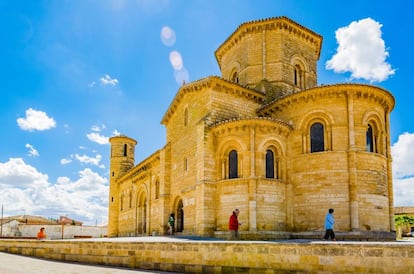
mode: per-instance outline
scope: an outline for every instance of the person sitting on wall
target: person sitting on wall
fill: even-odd
[[[37,240],[42,240],[46,239],[46,237],[45,228],[43,227],[42,226],[40,230],[37,234]]]

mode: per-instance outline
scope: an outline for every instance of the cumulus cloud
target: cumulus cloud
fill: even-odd
[[[0,187],[6,186],[10,184],[17,189],[24,190],[29,187],[37,187],[35,188],[43,189],[48,186],[48,176],[39,172],[32,166],[28,165],[20,158],[11,158],[8,162],[4,163],[0,163]]]
[[[101,165],[100,162],[102,160],[102,156],[98,154],[94,157],[86,156],[88,155],[83,155],[75,154],[75,158],[80,162],[85,164],[89,164],[97,166],[101,168],[104,168],[104,165]]]
[[[109,144],[109,138],[96,132],[92,132],[87,134],[87,137],[90,141],[103,145]]]
[[[398,138],[397,142],[393,144],[391,149],[392,153],[393,163],[393,178],[394,194],[395,206],[414,206],[414,137],[414,133],[402,133]]]
[[[162,43],[166,46],[170,46],[170,47],[174,45],[176,41],[176,37],[175,32],[172,28],[168,26],[164,26],[161,30],[160,36]]]
[[[116,86],[118,84],[118,80],[114,78],[114,79],[109,76],[110,75],[105,75],[104,77],[100,78],[100,83],[105,86],[107,85]]]
[[[387,61],[386,63],[386,59],[389,55],[382,37],[381,29],[382,25],[378,22],[370,18],[366,18],[358,21],[354,21],[348,26],[340,28],[335,32],[338,45],[337,52],[331,59],[326,62],[326,68],[332,70],[338,73],[351,72],[351,78],[367,80],[371,82],[380,82],[385,80],[396,72]]]
[[[19,215],[24,211],[26,214],[57,218],[62,215],[67,215],[74,219],[84,221],[86,224],[93,225],[97,219],[101,223],[107,223],[107,211],[108,203],[107,199],[108,187],[108,180],[98,174],[87,168],[83,170],[79,171],[78,178],[73,181],[69,178],[60,176],[54,184],[48,181],[48,176],[38,171],[33,167],[27,164],[21,158],[14,158],[4,163],[0,163],[0,186],[1,192],[0,201],[4,206],[5,215]]]
[[[56,123],[54,119],[49,117],[48,116],[45,112],[36,110],[30,108],[26,110],[26,117],[24,118],[18,118],[17,121],[18,126],[23,130],[25,130],[32,131],[37,130],[41,131],[50,129],[55,127]]]
[[[37,150],[31,145],[30,144],[26,144],[25,147],[28,148],[29,152],[28,150],[28,154],[29,156],[33,156],[35,157],[39,156],[39,154]]]

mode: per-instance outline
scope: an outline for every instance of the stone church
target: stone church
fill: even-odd
[[[175,232],[182,235],[221,236],[227,234],[229,217],[235,208],[240,209],[241,234],[244,239],[258,239],[288,237],[296,233],[321,233],[328,208],[335,208],[335,231],[347,233],[390,233],[394,230],[393,219],[393,195],[390,142],[390,113],[396,103],[391,93],[379,87],[363,84],[317,85],[317,62],[320,56],[322,39],[320,35],[286,17],[276,17],[241,24],[214,53],[222,76],[210,76],[181,86],[160,122],[166,127],[166,145],[138,164],[134,162],[135,140],[123,135],[110,138],[111,150],[108,236],[166,235],[168,216],[175,213]]]

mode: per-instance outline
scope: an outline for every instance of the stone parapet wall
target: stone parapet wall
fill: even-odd
[[[48,259],[95,264],[186,273],[327,273],[414,273],[414,242],[372,243],[344,242],[284,242],[220,241],[199,241],[189,240],[185,242],[173,239],[168,239],[164,242],[147,241],[137,242],[125,242],[107,239],[103,239],[99,241],[86,241],[74,240],[70,241],[0,240],[0,252],[4,252]]]

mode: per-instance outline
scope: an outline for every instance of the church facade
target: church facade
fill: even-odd
[[[160,234],[166,234],[168,217],[171,213],[175,214],[175,231],[185,235],[214,236],[227,231],[229,217],[235,208],[240,209],[241,235],[257,235],[284,233],[323,231],[324,217],[330,207],[335,209],[335,231],[393,232],[393,196],[390,142],[390,115],[395,103],[392,93],[379,87],[363,84],[317,85],[317,62],[321,52],[322,36],[286,17],[279,17],[244,23],[239,26],[215,52],[222,76],[207,77],[181,86],[161,121],[166,128],[166,145],[138,164],[134,161],[135,139],[122,135],[111,138],[109,212],[108,237]]]

